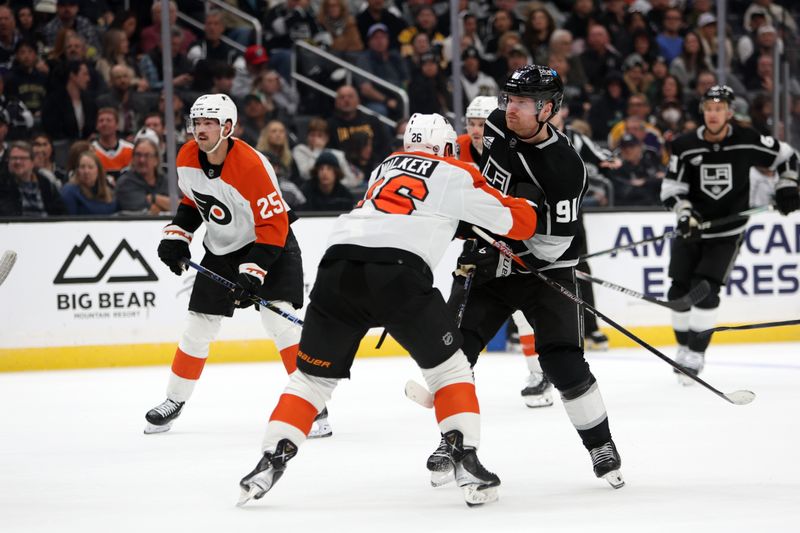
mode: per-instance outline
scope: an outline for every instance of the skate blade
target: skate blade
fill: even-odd
[[[592,341],[586,341],[585,344],[586,350],[591,351],[608,351],[609,346],[607,342],[599,343]]]
[[[470,507],[480,506],[487,503],[491,503],[497,501],[499,497],[498,486],[492,486],[472,484],[462,486],[462,488],[466,504]]]
[[[263,496],[266,491],[262,490],[258,485],[252,484],[248,490],[243,489],[245,488],[240,488],[240,495],[239,499],[236,504],[237,507],[242,507],[246,504],[253,499],[259,499]]]
[[[603,478],[615,489],[619,489],[625,486],[625,482],[622,477],[620,470],[614,470],[604,475]]]
[[[168,423],[160,426],[152,424],[148,422],[144,430],[144,434],[154,434],[166,432],[170,430],[172,424]]]
[[[455,481],[454,468],[446,471],[431,471],[431,486],[435,488],[443,486]]]
[[[332,429],[330,425],[327,421],[320,420],[313,423],[312,428],[307,437],[309,439],[316,439],[330,437],[332,436]]]
[[[530,408],[548,407],[553,405],[553,401],[552,396],[538,395],[533,396],[523,396],[523,400],[526,406]]]
[[[681,373],[677,373],[679,374],[677,375],[679,384],[680,384],[685,387],[692,386],[696,383],[696,381],[689,377]]]

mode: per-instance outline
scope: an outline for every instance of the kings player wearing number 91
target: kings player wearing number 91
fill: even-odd
[[[201,264],[208,269],[236,282],[237,288],[232,291],[205,276],[196,276],[190,298],[188,320],[174,357],[167,389],[167,399],[147,413],[145,433],[158,433],[168,431],[191,395],[207,359],[210,343],[219,332],[222,317],[233,315],[234,309],[254,305],[249,295],[256,294],[288,312],[303,306],[303,281],[300,249],[289,225],[295,216],[283,200],[273,168],[266,158],[246,143],[232,136],[237,120],[237,109],[230,97],[223,94],[208,94],[197,98],[190,111],[190,129],[195,139],[183,145],[177,157],[178,182],[183,198],[171,223],[164,228],[158,250],[159,258],[178,276],[184,272],[183,258],[191,258],[189,248],[194,233],[205,221],[204,254]],[[260,314],[263,327],[276,343],[287,371],[295,371],[300,327],[262,306]],[[326,436],[330,434],[322,405],[315,436]]]
[[[697,375],[704,367],[706,349],[710,342],[711,336],[697,336],[698,332],[714,327],[720,299],[719,290],[726,283],[741,244],[747,222],[746,218],[724,225],[700,231],[699,223],[731,216],[748,209],[750,194],[750,167],[755,166],[770,167],[777,170],[779,177],[774,198],[778,209],[784,216],[800,207],[798,192],[798,157],[790,146],[770,136],[762,136],[756,130],[731,123],[734,94],[730,86],[718,85],[707,90],[701,102],[705,125],[678,138],[673,142],[668,174],[662,184],[661,197],[663,204],[677,214],[677,228],[681,235],[672,242],[669,276],[673,280],[668,293],[670,299],[680,298],[703,280],[707,280],[713,288],[707,297],[685,312],[673,311],[672,320],[674,332],[679,346],[676,361],[688,371]],[[681,383],[688,384],[695,382],[678,374]]]
[[[260,498],[275,485],[305,439],[316,412],[327,402],[340,380],[347,378],[360,341],[371,327],[383,326],[407,350],[418,365],[434,397],[435,417],[449,447],[458,484],[470,506],[496,500],[499,478],[485,469],[475,455],[480,439],[480,412],[470,365],[461,348],[462,338],[442,296],[432,285],[432,269],[439,263],[454,235],[460,219],[514,239],[527,239],[534,233],[536,214],[529,201],[508,197],[488,185],[474,166],[455,160],[456,133],[441,115],[413,114],[404,133],[404,151],[391,154],[372,172],[365,197],[353,211],[338,218],[318,270],[302,333],[297,369],[271,415],[261,447],[263,454],[255,469],[241,480],[242,504],[252,498]],[[388,480],[393,470],[390,463],[386,471]]]
[[[574,294],[576,290],[574,267],[578,262],[580,243],[576,236],[579,229],[579,209],[587,187],[586,167],[566,136],[549,123],[559,111],[562,102],[564,86],[556,71],[546,66],[528,65],[513,72],[500,95],[499,108],[489,115],[485,124],[480,169],[489,184],[504,193],[533,200],[537,206],[537,229],[530,239],[505,240],[517,255]],[[544,374],[561,394],[567,413],[591,458],[595,475],[606,480],[617,489],[624,484],[620,471],[621,461],[611,436],[606,409],[596,381],[584,357],[581,308],[528,272],[521,271],[490,248],[480,248],[473,258],[465,254],[459,258],[460,272],[478,266],[460,326],[464,339],[464,352],[474,365],[479,354],[513,312],[520,310],[536,332],[535,345]],[[441,445],[429,459],[428,466],[434,475],[441,470],[438,459],[443,456]],[[459,297],[455,290],[450,299]]]

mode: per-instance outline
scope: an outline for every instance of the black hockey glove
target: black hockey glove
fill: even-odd
[[[776,188],[775,198],[776,206],[782,215],[786,215],[796,210],[800,209],[800,189],[795,181],[786,179],[788,180],[780,180]]]
[[[189,247],[193,234],[176,225],[172,224],[165,227],[162,231],[162,239],[159,244],[157,251],[160,260],[174,273],[180,276],[184,271],[183,259],[190,259],[191,255]]]
[[[228,294],[235,308],[246,308],[254,304],[253,297],[256,296],[263,283],[263,279],[264,271],[255,266],[252,274],[246,271],[252,267],[244,264],[240,266],[240,272],[236,279],[236,287]]]
[[[677,224],[677,229],[683,239],[692,239],[699,238],[700,232],[699,226],[702,221],[702,217],[692,206],[688,201],[682,203],[677,212],[678,219]]]
[[[471,270],[475,270],[473,282],[479,284],[487,282],[495,278],[508,276],[511,272],[511,262],[507,257],[503,256],[494,248],[490,246],[478,247],[474,238],[466,241],[461,255],[458,259],[458,268],[455,274],[466,276]]]

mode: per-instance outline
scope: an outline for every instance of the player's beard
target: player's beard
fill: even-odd
[[[728,121],[726,121],[722,123],[722,124],[716,131],[712,130],[710,126],[706,125],[706,129],[712,136],[716,136],[720,134],[722,131],[726,129],[728,125]]]

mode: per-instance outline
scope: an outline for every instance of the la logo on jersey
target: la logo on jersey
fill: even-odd
[[[229,224],[232,220],[232,215],[228,207],[224,205],[221,201],[211,195],[203,194],[196,191],[192,190],[195,202],[204,219],[208,222],[213,221],[218,224],[223,225]]]
[[[733,185],[733,176],[731,164],[702,164],[700,170],[701,186],[701,190],[713,199],[718,200],[732,189]]]
[[[483,173],[488,183],[505,194],[507,194],[511,174],[500,166],[492,157],[489,157],[488,161]]]

